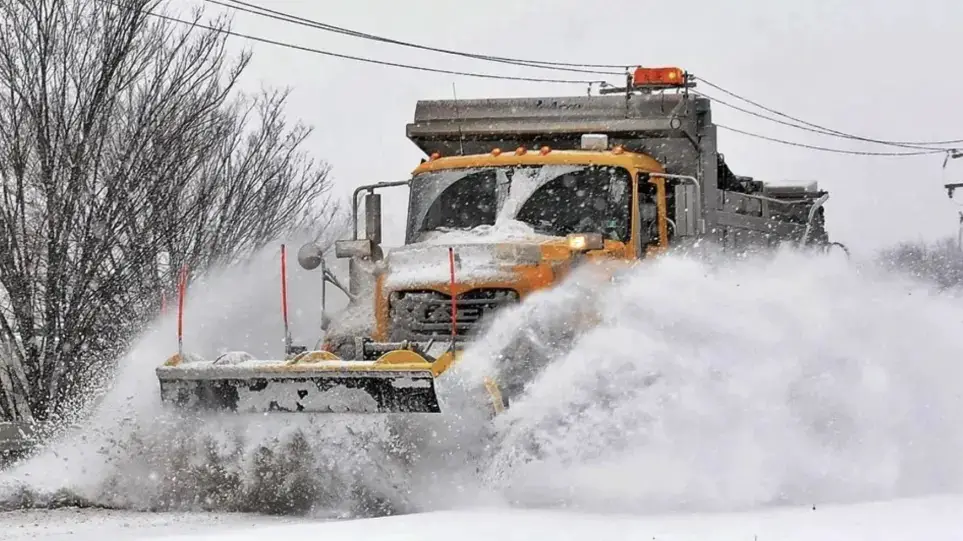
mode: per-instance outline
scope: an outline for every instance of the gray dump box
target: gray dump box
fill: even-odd
[[[829,196],[813,182],[778,186],[734,174],[717,147],[717,128],[712,122],[710,100],[682,91],[618,95],[418,101],[413,121],[407,125],[407,136],[427,155],[437,152],[444,156],[488,153],[494,147],[509,150],[519,147],[538,148],[544,145],[559,150],[580,148],[582,134],[605,134],[611,146],[620,145],[629,151],[646,153],[662,163],[668,174],[693,177],[695,186],[676,186],[674,217],[677,237],[708,238],[730,248],[777,244],[784,241],[818,244],[828,244],[822,205]],[[690,214],[689,205],[694,203],[696,214]]]

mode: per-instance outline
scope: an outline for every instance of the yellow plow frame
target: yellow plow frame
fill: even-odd
[[[204,410],[225,410],[241,413],[288,412],[324,413],[439,413],[440,408],[435,387],[435,378],[453,363],[459,353],[448,351],[433,361],[411,349],[399,349],[386,352],[374,361],[343,360],[328,351],[310,351],[301,353],[289,360],[257,360],[244,353],[225,354],[212,362],[190,360],[176,354],[156,370],[160,384],[162,401],[187,409]]]
[[[187,267],[182,267],[178,283],[177,353],[156,369],[162,402],[187,410],[216,410],[243,413],[292,412],[303,413],[441,413],[435,384],[436,378],[453,364],[461,354],[453,339],[451,346],[436,358],[412,342],[359,344],[358,360],[343,360],[332,352],[320,350],[298,352],[292,345],[288,330],[286,272],[286,248],[281,244],[282,312],[285,330],[286,359],[256,359],[244,352],[229,352],[209,361],[183,352],[183,316],[187,277]],[[495,381],[486,378],[484,386],[495,414],[502,411],[505,405]],[[302,267],[309,269],[321,265],[320,250],[299,255],[299,259],[311,259]],[[366,344],[373,347],[371,353],[384,352],[375,360],[367,360]],[[454,257],[450,248],[450,261],[454,265]]]

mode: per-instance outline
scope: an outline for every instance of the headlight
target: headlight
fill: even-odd
[[[580,252],[603,249],[604,245],[602,235],[597,233],[578,233],[576,234],[571,234],[567,236],[568,245],[570,249],[576,252]]]

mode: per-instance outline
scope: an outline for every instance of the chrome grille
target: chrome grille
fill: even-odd
[[[397,341],[405,340],[422,341],[447,339],[451,336],[452,320],[451,299],[450,295],[431,290],[394,291],[389,296],[390,340]],[[510,289],[492,288],[478,288],[466,292],[456,297],[456,338],[472,336],[480,326],[482,320],[504,306],[517,302],[519,298],[518,292]]]

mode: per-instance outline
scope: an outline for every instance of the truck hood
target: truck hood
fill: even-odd
[[[519,266],[536,265],[543,261],[543,248],[547,246],[566,247],[565,239],[557,237],[530,237],[507,240],[454,239],[443,243],[435,240],[393,248],[385,257],[384,287],[389,290],[406,289],[414,287],[426,287],[449,283],[451,279],[450,273],[449,248],[453,249],[455,261],[454,269],[456,281],[460,283],[469,282],[485,283],[511,281],[514,277],[513,271]]]

